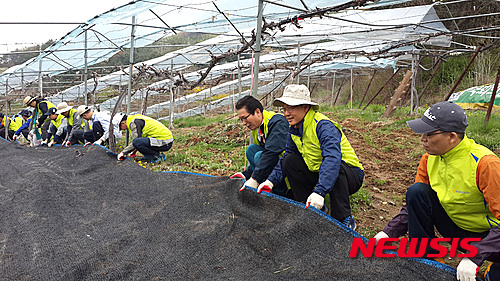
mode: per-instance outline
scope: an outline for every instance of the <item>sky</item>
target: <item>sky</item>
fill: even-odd
[[[43,43],[51,39],[57,40],[78,26],[77,24],[60,24],[54,25],[40,24],[36,25],[32,24],[3,24],[9,22],[21,23],[22,22],[74,22],[83,23],[97,15],[130,2],[131,0],[42,0],[3,0],[1,6],[2,14],[0,18],[0,54],[13,51],[17,48],[21,48],[24,46],[15,43],[27,43],[36,44]]]

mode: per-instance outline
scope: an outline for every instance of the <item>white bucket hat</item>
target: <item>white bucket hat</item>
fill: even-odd
[[[64,112],[68,111],[72,109],[71,105],[70,107],[66,102],[62,102],[57,105],[57,110],[56,114],[60,114]]]
[[[282,97],[278,98],[274,100],[273,105],[279,107],[285,104],[290,106],[305,105],[303,104],[310,105],[315,110],[319,110],[319,105],[316,103],[311,101],[309,89],[305,85],[291,84],[285,87]]]

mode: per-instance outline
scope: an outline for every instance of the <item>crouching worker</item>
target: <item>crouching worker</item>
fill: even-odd
[[[28,140],[29,128],[31,121],[31,113],[29,110],[25,109],[23,109],[20,114],[23,120],[22,121],[23,123],[15,133],[13,137],[14,140],[18,139],[21,133],[23,135],[26,140]]]
[[[433,104],[424,114],[422,118],[408,121],[408,125],[416,134],[421,134],[420,138],[423,148],[426,152],[421,158],[414,184],[406,190],[406,204],[398,215],[388,222],[385,228],[375,236],[376,240],[383,238],[396,238],[408,234],[409,238],[428,239],[436,238],[435,228],[445,238],[482,238],[477,244],[473,244],[477,249],[477,256],[462,258],[457,268],[457,280],[476,281],[476,272],[485,260],[493,261],[490,267],[489,280],[500,280],[500,176],[500,159],[489,149],[476,143],[465,135],[467,125],[467,115],[460,106],[448,101]],[[438,257],[438,251],[429,247],[425,251],[425,257],[429,258]]]
[[[317,103],[311,101],[309,89],[305,86],[292,84],[285,87],[282,97],[277,99],[272,103],[276,106],[281,106],[285,117],[290,124],[284,156],[280,159],[268,178],[265,182],[259,185],[258,192],[272,188],[283,181],[287,177],[291,187],[294,200],[306,203],[306,208],[312,206],[320,210],[324,208],[324,197],[329,193],[330,199],[331,216],[352,229],[356,229],[356,223],[351,214],[349,195],[353,194],[359,190],[362,184],[364,176],[363,168],[349,142],[343,133],[340,125],[332,121],[317,111],[319,107]]]
[[[7,139],[10,140],[15,140],[14,135],[15,137],[15,133],[22,125],[22,118],[19,117],[11,118],[7,116],[2,113],[0,113],[0,137],[5,138],[7,133]]]
[[[120,139],[122,135],[118,125],[113,122],[117,119],[112,120],[110,115],[104,112],[96,112],[89,107],[84,105],[82,105],[77,108],[78,115],[84,119],[89,121],[92,131],[84,132],[84,137],[86,142],[85,146],[89,144],[93,144],[102,145],[108,139],[109,135],[109,130],[110,126],[113,126],[113,134],[116,139]]]
[[[229,178],[239,177],[247,180],[240,190],[244,190],[245,186],[257,188],[259,184],[265,181],[277,163],[281,155],[285,151],[286,138],[288,131],[288,123],[283,115],[270,111],[264,110],[260,101],[251,96],[245,96],[236,102],[236,107],[240,121],[250,130],[253,142],[246,150],[246,157],[250,163],[247,169],[241,173],[237,173]],[[285,195],[286,191],[286,186],[284,183],[273,188],[273,192],[280,195]]]
[[[147,161],[153,163],[164,161],[167,157],[161,152],[166,152],[172,147],[173,141],[173,136],[170,130],[160,122],[144,115],[136,114],[134,115],[124,115],[119,125],[121,130],[129,130],[130,134],[132,137],[132,141],[122,152],[117,155],[118,160],[124,160],[125,156],[132,152],[135,149],[144,155],[139,161]]]
[[[62,144],[65,137],[67,133],[66,128],[67,122],[63,115],[58,114],[56,108],[50,108],[46,113],[49,117],[52,123],[49,127],[48,133],[46,139],[42,141],[42,144],[46,144],[50,147],[55,144]]]

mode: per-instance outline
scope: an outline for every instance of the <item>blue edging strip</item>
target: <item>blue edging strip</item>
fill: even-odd
[[[346,231],[353,236],[358,238],[362,238],[365,243],[368,243],[368,239],[357,232],[349,228],[345,225],[341,223],[337,220],[321,211],[311,206],[308,209],[312,211],[345,230]],[[456,274],[456,269],[453,267],[436,261],[420,258],[407,258],[411,260],[429,265],[430,265],[443,270],[450,273]],[[305,208],[305,204],[268,192],[260,193],[260,194],[268,197],[276,199],[281,201],[301,208]],[[216,176],[198,173],[189,172],[181,171],[158,171],[161,173],[165,173],[184,174],[201,176],[212,177],[216,177]],[[104,149],[109,153],[116,156],[117,154],[111,151],[107,148],[101,145],[96,145]],[[258,189],[246,186],[245,190],[250,190],[256,193]],[[385,251],[385,252],[393,254],[397,255],[397,253],[393,251]],[[0,136],[0,140],[1,139],[5,141],[10,142],[4,138]],[[63,146],[59,144],[55,144],[55,146]],[[129,157],[124,158],[131,160]],[[15,140],[19,143],[20,145],[19,141]],[[245,182],[242,178],[241,180]],[[80,146],[82,145],[76,144]],[[146,169],[148,168],[142,167]]]

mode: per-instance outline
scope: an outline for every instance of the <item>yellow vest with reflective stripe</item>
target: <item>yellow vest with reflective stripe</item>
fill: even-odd
[[[60,126],[64,117],[63,115],[59,114],[55,120],[51,120],[52,123],[58,130]]]
[[[263,110],[262,114],[263,116],[264,130],[263,135],[264,133],[264,139],[266,139],[268,135],[268,126],[269,122],[273,116],[281,113],[276,113],[271,111]],[[253,142],[253,143],[262,147],[258,139],[258,133],[260,126],[256,129],[251,131]],[[284,150],[280,155],[280,157],[284,155]]]
[[[456,225],[463,229],[474,232],[484,232],[500,224],[500,221],[491,213],[482,193],[477,186],[476,179],[478,163],[484,155],[494,155],[494,153],[485,147],[476,143],[465,136],[463,140],[454,148],[442,156],[436,155],[429,155],[427,165],[427,169],[430,185],[437,195],[441,204],[446,212]]]
[[[57,108],[57,107],[49,101],[45,100],[42,101],[37,104],[38,116],[38,118],[37,119],[41,117],[43,114],[41,110],[40,111],[40,106],[38,106],[42,103],[46,103],[47,105],[47,109],[54,108],[58,109]]]
[[[132,115],[127,116],[127,120],[126,122],[128,130],[132,133],[130,127],[131,122],[135,119],[140,119],[145,121],[145,125],[142,129],[142,137],[150,137],[155,138],[159,140],[165,140],[172,139],[173,136],[170,130],[160,122],[156,120],[146,116],[138,114]]]
[[[302,138],[292,134],[291,136],[298,149],[302,156],[310,171],[314,172],[318,172],[323,159],[319,140],[317,134],[316,128],[319,121],[324,120],[328,120],[334,124],[339,130],[341,134],[341,142],[340,144],[342,156],[341,160],[342,160],[350,166],[357,167],[363,170],[363,168],[354,150],[345,136],[340,125],[334,122],[324,115],[316,111],[311,108],[305,116],[303,123],[303,133]]]
[[[21,127],[23,123],[22,120],[24,120],[20,117],[17,117],[13,119],[11,118],[7,118],[9,119],[9,123],[8,130],[11,130],[16,131]],[[3,123],[5,127],[7,116],[4,116],[2,120],[2,125]]]

